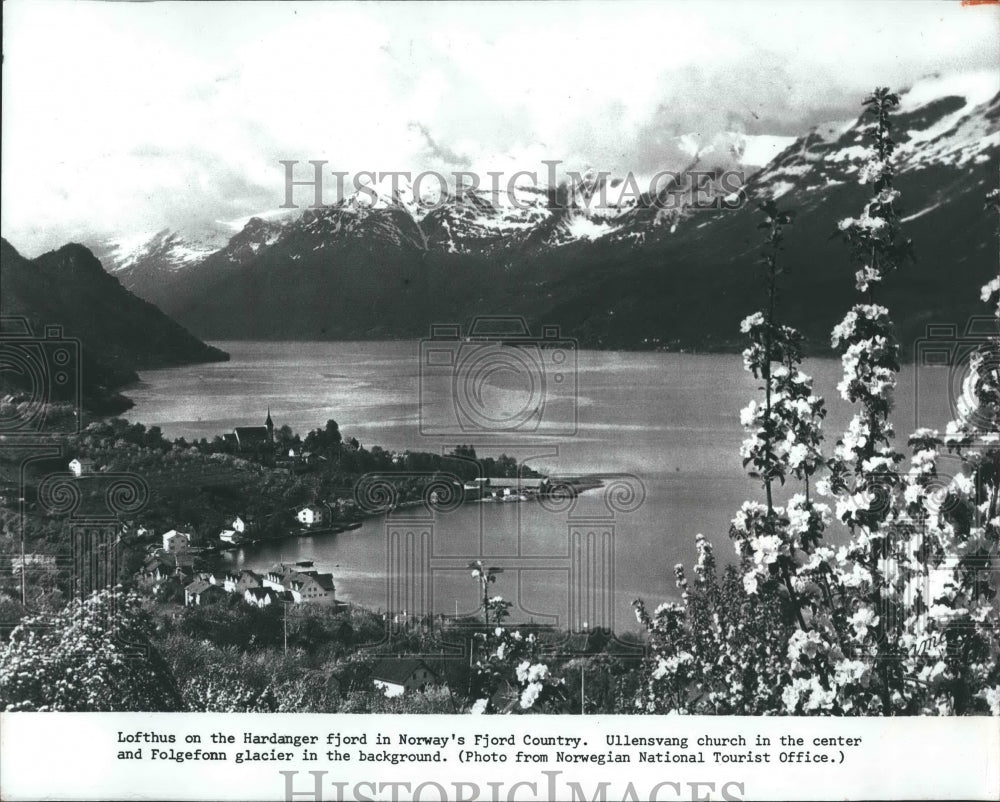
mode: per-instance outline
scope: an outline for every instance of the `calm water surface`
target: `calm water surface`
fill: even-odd
[[[551,363],[537,385],[511,373],[483,374],[480,398],[485,405],[515,411],[531,393],[547,392],[541,434],[509,436],[490,446],[476,433],[439,434],[456,405],[448,384],[426,374],[421,384],[421,345],[416,342],[281,343],[215,342],[233,357],[230,362],[144,372],[142,385],[127,392],[137,402],[127,418],[161,426],[167,437],[211,438],[238,425],[261,425],[269,405],[276,426],[287,424],[302,435],[333,417],[346,437],[355,436],[367,447],[438,451],[471,442],[480,454],[506,452],[546,473],[598,473],[610,476],[607,489],[584,492],[571,507],[554,509],[536,503],[470,504],[426,518],[413,511],[368,520],[355,532],[288,540],[235,553],[233,563],[261,570],[277,560],[309,559],[334,574],[338,596],[374,608],[451,613],[476,611],[478,593],[465,564],[477,558],[506,569],[493,592],[517,602],[516,618],[550,621],[559,625],[634,628],[631,601],[639,596],[654,604],[676,595],[671,572],[675,563],[693,564],[695,533],[705,533],[724,560],[733,553],[727,533],[730,521],[743,500],[760,496],[754,483],[745,477],[738,454],[742,436],[738,413],[757,388],[738,356],[582,351],[560,368],[565,380],[556,387]],[[948,417],[947,373],[918,374],[904,367],[898,393],[897,428],[905,436],[916,418],[942,429]],[[838,398],[839,360],[812,360],[807,367],[829,407],[827,435],[835,440],[853,411]]]

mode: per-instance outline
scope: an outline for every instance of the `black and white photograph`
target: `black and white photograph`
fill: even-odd
[[[1000,798],[1000,3],[984,0],[895,2],[135,2],[7,0],[3,9],[0,319],[0,762],[2,799],[513,799]]]

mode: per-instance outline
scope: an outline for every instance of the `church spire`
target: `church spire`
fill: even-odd
[[[267,430],[268,434],[269,441],[274,442],[274,426],[273,421],[271,417],[269,405],[268,404],[267,411],[267,416],[265,422],[265,426]]]

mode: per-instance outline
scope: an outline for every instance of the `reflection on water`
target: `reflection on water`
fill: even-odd
[[[725,560],[732,554],[727,527],[742,501],[759,493],[741,468],[739,410],[756,391],[757,382],[743,372],[740,356],[580,351],[576,360],[577,399],[552,407],[562,416],[575,416],[575,434],[562,436],[510,436],[488,449],[472,432],[450,437],[421,436],[419,343],[413,342],[294,343],[213,342],[233,355],[230,362],[145,372],[142,385],[128,392],[137,404],[126,417],[162,427],[167,437],[210,438],[237,425],[261,424],[268,404],[276,426],[287,424],[302,435],[333,417],[347,437],[356,436],[367,447],[437,451],[472,442],[481,453],[507,452],[547,473],[631,474],[643,492],[639,505],[610,505],[604,488],[583,493],[569,509],[552,509],[535,502],[467,505],[426,518],[414,510],[367,520],[360,529],[339,534],[293,539],[232,554],[229,560],[259,570],[278,560],[314,559],[317,569],[334,573],[338,596],[376,608],[404,609],[408,605],[440,613],[473,612],[478,607],[477,591],[466,564],[476,558],[505,569],[493,591],[518,603],[520,617],[576,625],[632,627],[631,600],[640,596],[654,603],[675,596],[673,565],[694,562],[694,535],[702,531]],[[898,392],[897,429],[905,436],[919,411],[921,423],[943,429],[949,414],[946,370],[919,373],[904,367]],[[807,367],[829,408],[827,436],[835,441],[853,411],[835,393],[841,367],[837,360],[812,360]],[[912,401],[917,377],[921,403]]]

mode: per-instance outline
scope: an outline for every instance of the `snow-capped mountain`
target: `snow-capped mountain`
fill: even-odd
[[[1000,80],[995,74],[974,73],[968,75],[928,77],[901,95],[900,107],[893,117],[893,136],[898,144],[894,157],[897,174],[922,171],[934,167],[953,167],[959,170],[989,162],[1000,146]],[[848,182],[856,183],[858,170],[866,151],[865,131],[867,123],[864,117],[817,127],[784,150],[753,179],[754,194],[779,198],[794,189],[813,191]]]
[[[229,259],[241,263],[274,244],[283,233],[293,236],[297,225],[319,239],[307,248],[319,251],[331,237],[388,239],[396,244],[452,253],[484,253],[498,248],[511,249],[527,243],[543,247],[622,234],[629,238],[635,235],[637,208],[649,207],[651,176],[617,177],[591,170],[578,171],[558,187],[539,186],[526,177],[514,185],[445,192],[432,180],[417,194],[406,175],[387,175],[378,181],[363,180],[359,188],[322,210],[306,209],[298,215],[263,216],[247,218],[228,244],[218,229],[190,236],[168,229],[131,235],[90,244],[94,251],[128,287],[139,289],[153,281],[170,281],[169,273],[200,264],[219,250],[227,251]],[[752,175],[792,138],[725,133],[708,139],[694,133],[675,138],[678,148],[692,158],[688,169],[739,167]],[[638,215],[645,225],[673,224],[675,215]]]
[[[671,143],[691,159],[686,169],[649,191],[649,178],[583,171],[555,188],[526,182],[493,193],[489,186],[421,198],[403,178],[367,184],[330,206],[278,219],[251,218],[223,247],[200,259],[168,232],[156,239],[145,260],[123,246],[109,257],[127,287],[153,301],[201,335],[212,337],[314,337],[417,336],[458,310],[465,314],[507,311],[562,323],[567,330],[592,343],[719,347],[729,341],[708,330],[720,316],[693,313],[699,303],[738,316],[753,297],[757,240],[755,201],[769,196],[800,213],[786,245],[805,268],[791,271],[788,295],[817,290],[837,296],[846,254],[828,239],[838,220],[858,213],[867,191],[857,180],[866,149],[866,117],[857,118],[821,125],[791,141],[782,137],[689,134]],[[904,94],[894,118],[898,183],[917,249],[935,265],[945,261],[975,274],[992,270],[985,243],[981,196],[996,183],[996,162],[1000,146],[1000,82],[995,74],[926,78]],[[917,293],[903,303],[915,321],[928,296],[959,303],[959,289],[942,284],[939,294]],[[742,188],[705,172],[734,167],[751,176]],[[803,327],[819,330],[827,321],[805,320]],[[923,279],[936,287],[942,276],[930,271]],[[758,172],[750,165],[775,153]]]
[[[177,270],[200,262],[225,244],[225,240],[216,235],[204,235],[192,238],[170,229],[164,229],[154,232],[145,232],[108,239],[93,245],[92,251],[106,263],[111,273],[123,273],[141,265],[154,266],[158,269]]]
[[[288,224],[286,221],[264,219],[260,217],[251,217],[239,231],[233,235],[223,247],[216,250],[212,255],[217,259],[222,259],[232,264],[239,265],[245,264],[256,258],[261,252],[274,245],[278,240]],[[205,261],[206,256],[200,261]]]

